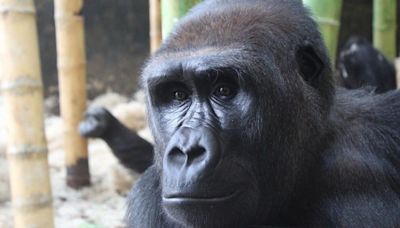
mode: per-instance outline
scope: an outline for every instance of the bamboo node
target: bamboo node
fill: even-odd
[[[78,20],[83,21],[83,17],[79,14],[69,13],[56,13],[54,17],[54,18],[57,23],[61,23],[63,22],[68,23],[69,20]]]
[[[340,26],[340,21],[329,18],[323,17],[316,17],[316,21],[323,24],[326,24],[334,26]]]
[[[12,81],[3,81],[0,87],[0,91],[4,93],[9,92],[17,94],[23,94],[29,92],[33,90],[41,90],[42,88],[42,84],[41,80],[34,79],[27,77],[21,77],[16,80]]]
[[[83,69],[81,68],[86,69],[86,61],[84,61],[80,63],[59,63],[62,62],[62,60],[59,60],[59,62],[57,65],[58,70],[60,71],[65,70],[81,69]]]
[[[14,5],[0,5],[0,14],[6,14],[11,12],[23,14],[36,14],[36,10],[32,7],[24,6],[26,7]]]
[[[47,154],[48,150],[47,147],[43,146],[25,145],[20,145],[18,146],[10,146],[7,151],[8,155],[27,156],[33,154]]]
[[[383,24],[373,23],[373,30],[382,31],[394,32],[397,30],[394,28],[389,24]]]
[[[43,208],[50,207],[52,204],[52,198],[49,196],[33,196],[29,198],[17,199],[13,199],[13,206],[24,211],[28,211],[37,210]]]

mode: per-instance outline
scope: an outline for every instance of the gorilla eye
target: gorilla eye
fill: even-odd
[[[173,99],[179,101],[183,101],[187,99],[188,99],[188,94],[186,92],[182,91],[174,91],[173,94]]]
[[[214,93],[215,95],[216,96],[220,98],[225,99],[229,98],[235,95],[235,92],[233,88],[229,86],[225,85],[221,86],[218,86]]]

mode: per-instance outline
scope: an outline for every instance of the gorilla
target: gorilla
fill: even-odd
[[[377,93],[382,93],[387,91],[396,89],[396,71],[393,65],[376,49],[364,38],[360,37],[353,37],[348,40],[343,48],[340,52],[338,62],[339,84],[348,89],[354,89],[364,87],[370,87]]]
[[[121,164],[137,173],[143,173],[153,162],[153,157],[154,157],[152,144],[145,140],[118,121],[109,111],[104,108],[99,107],[95,107],[89,109],[85,114],[84,120],[80,122],[79,131],[82,136],[89,138],[99,138],[105,141],[113,153],[121,163]]]
[[[299,0],[205,0],[180,21],[161,47],[147,62],[142,73],[141,82],[146,94],[149,124],[155,141],[153,146],[125,128],[103,108],[89,112],[81,127],[82,134],[105,138],[124,164],[132,168],[139,164],[135,159],[141,159],[143,165],[137,170],[145,171],[129,195],[126,220],[129,227],[265,227],[269,226],[314,227],[400,227],[400,93],[393,91],[382,94],[375,94],[362,90],[335,89],[327,52],[315,23]]]

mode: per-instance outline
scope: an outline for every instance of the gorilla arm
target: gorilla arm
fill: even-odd
[[[82,136],[90,138],[101,138],[106,142],[111,149],[113,153],[124,166],[137,172],[142,173],[153,163],[153,145],[126,127],[121,123],[109,112],[103,108],[95,108],[87,111],[84,120],[81,122],[79,130]]]

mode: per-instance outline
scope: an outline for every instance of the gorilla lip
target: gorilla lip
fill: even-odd
[[[239,189],[235,191],[234,192],[224,196],[211,197],[185,196],[187,195],[176,193],[178,194],[166,194],[168,195],[162,197],[163,202],[168,203],[215,203],[224,202],[232,199],[236,197],[242,192],[241,189]]]

